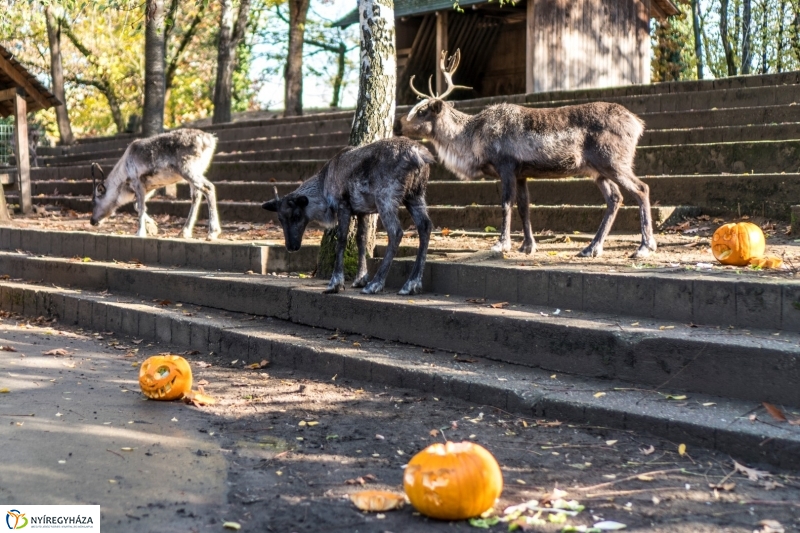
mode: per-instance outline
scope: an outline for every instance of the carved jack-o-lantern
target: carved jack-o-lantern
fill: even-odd
[[[765,238],[761,229],[754,224],[747,222],[724,224],[716,230],[712,239],[712,251],[716,259],[723,264],[741,266],[749,264],[750,259],[763,256],[765,251]]]
[[[192,373],[188,362],[183,357],[172,355],[157,355],[149,358],[141,364],[139,375],[139,381],[142,392],[150,399],[159,400],[178,400],[191,391],[192,383]]]

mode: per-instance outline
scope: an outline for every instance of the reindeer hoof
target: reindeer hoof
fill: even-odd
[[[148,236],[146,230],[139,230],[136,235],[137,237],[144,238]]]
[[[644,258],[650,256],[655,250],[650,248],[646,245],[642,245],[635,253],[630,256],[632,258]]]
[[[510,251],[511,246],[509,242],[499,241],[493,245],[490,250],[495,253],[501,253]]]
[[[352,288],[363,288],[363,287],[367,286],[368,282],[369,282],[369,278],[368,274],[363,276],[359,277],[352,283]]]
[[[192,239],[193,236],[192,235],[190,232],[182,231],[179,236],[179,238],[184,239]]]
[[[378,282],[372,282],[365,287],[361,292],[363,294],[376,294],[384,290],[384,283]]]
[[[422,282],[417,280],[410,280],[405,283],[402,289],[397,293],[400,295],[416,295],[422,293]]]
[[[329,286],[322,292],[325,294],[334,294],[345,291],[345,286],[342,284],[338,284],[333,286]]]
[[[158,233],[158,226],[154,223],[150,223],[148,222],[146,226],[146,234],[149,235],[157,235]]]
[[[222,233],[220,232],[216,232],[214,233],[209,233],[206,239],[208,241],[213,241],[217,240],[219,235]],[[190,236],[187,238],[191,238],[191,234]]]
[[[600,246],[592,246],[590,245],[578,253],[578,257],[599,257],[603,252],[603,248]]]
[[[535,249],[532,243],[523,243],[523,245],[519,248],[519,252],[529,255],[533,253]]]

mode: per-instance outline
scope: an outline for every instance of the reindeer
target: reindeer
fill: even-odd
[[[280,198],[275,187],[275,198],[261,205],[266,210],[276,212],[284,233],[286,247],[290,253],[300,249],[305,228],[310,221],[316,221],[325,227],[333,227],[338,222],[336,257],[333,274],[325,293],[337,293],[344,289],[344,253],[352,214],[357,217],[358,270],[352,288],[363,288],[363,294],[374,294],[383,290],[391,264],[404,233],[397,213],[401,204],[405,206],[414,221],[420,240],[416,260],[409,278],[400,291],[401,295],[418,294],[422,289],[422,278],[431,229],[425,199],[430,163],[436,161],[426,148],[408,139],[392,138],[377,141],[358,148],[348,147],[335,156],[315,175],[302,183],[296,190]],[[377,213],[388,235],[389,245],[374,278],[370,281],[368,277],[366,255],[368,224],[367,214]]]
[[[204,175],[212,159],[216,146],[216,137],[203,131],[191,129],[179,129],[148,138],[134,140],[129,146],[106,178],[98,164],[92,163],[93,188],[91,225],[96,226],[115,213],[118,208],[135,200],[135,207],[139,217],[139,228],[137,236],[144,237],[157,231],[154,221],[147,215],[145,204],[159,188],[185,180],[189,185],[192,205],[180,238],[191,238],[203,196],[207,198],[209,218],[208,240],[215,240],[221,232],[216,203],[215,187]],[[102,175],[102,180],[98,185],[94,172],[96,167]]]
[[[583,175],[593,177],[606,201],[607,208],[599,228],[592,242],[578,254],[584,258],[602,255],[603,245],[622,202],[621,187],[633,195],[640,208],[642,242],[633,257],[645,257],[656,250],[657,245],[653,235],[648,186],[634,175],[633,166],[636,146],[645,126],[640,119],[620,105],[601,102],[555,108],[527,108],[510,104],[493,105],[472,116],[457,110],[444,100],[454,89],[467,88],[453,85],[452,76],[460,63],[460,49],[447,59],[447,51],[442,52],[439,65],[448,86],[442,95],[434,94],[429,82],[429,95],[418,91],[410,79],[411,90],[421,99],[406,116],[395,121],[395,134],[429,139],[435,147],[441,164],[462,179],[474,179],[486,173],[501,180],[503,217],[499,241],[491,249],[496,252],[511,250],[510,231],[513,204],[516,200],[525,238],[519,251],[528,254],[534,253],[536,245],[531,230],[528,193],[526,177],[555,178]]]

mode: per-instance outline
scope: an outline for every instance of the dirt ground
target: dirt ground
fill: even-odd
[[[36,382],[27,389],[42,394],[49,391],[60,405],[47,407],[45,417],[91,431],[96,428],[121,426],[153,434],[131,449],[101,441],[95,455],[89,440],[85,469],[78,465],[73,478],[53,478],[38,489],[40,495],[55,492],[64,504],[60,482],[76,488],[91,481],[92,463],[98,459],[129,467],[111,486],[104,480],[117,470],[98,473],[115,498],[98,501],[116,518],[112,531],[224,531],[223,522],[238,522],[242,531],[297,532],[399,532],[476,530],[470,523],[428,520],[409,507],[378,514],[359,512],[347,496],[362,489],[401,491],[403,466],[416,453],[433,442],[470,440],[486,447],[499,460],[506,485],[494,515],[502,517],[505,508],[534,500],[549,510],[558,498],[585,506],[573,516],[550,511],[530,512],[521,530],[544,532],[575,531],[605,520],[627,525],[627,530],[670,533],[750,532],[769,533],[800,531],[800,473],[753,464],[736,471],[733,457],[690,447],[681,454],[680,444],[638,433],[521,417],[488,407],[411,391],[274,368],[243,369],[233,354],[184,353],[191,362],[195,380],[219,401],[209,408],[145,401],[136,392],[137,366],[146,356],[178,348],[65,327],[40,320],[31,322],[6,315],[0,323],[2,342],[17,351],[0,351],[1,386],[11,386],[11,393],[0,396],[12,414],[35,410],[17,374],[28,368]],[[51,424],[35,441],[46,449],[31,458],[42,470],[66,453],[64,441],[54,440]],[[202,501],[198,484],[216,469],[228,472],[219,501]],[[155,469],[160,472],[161,492],[175,496],[160,497],[135,483],[135,478]],[[5,435],[44,421],[37,418],[5,418]],[[78,413],[95,411],[109,393],[107,411],[82,422]],[[168,474],[171,454],[187,465],[179,475]],[[175,435],[184,441],[193,435],[204,443],[170,446],[169,439]],[[54,357],[41,353],[56,346],[68,350],[68,355]],[[508,531],[509,522],[489,526],[492,531]],[[11,479],[0,480],[0,494],[11,485]],[[52,419],[51,407],[59,409],[65,416]],[[144,445],[160,435],[164,443]]]
[[[535,234],[538,250],[532,256],[513,251],[495,259],[522,266],[572,266],[587,270],[620,271],[635,269],[695,270],[786,278],[800,278],[800,238],[789,235],[788,224],[755,217],[738,219],[703,215],[665,229],[656,236],[659,246],[658,252],[643,260],[632,260],[630,256],[638,246],[641,237],[630,234],[612,234],[606,242],[604,253],[600,258],[580,258],[575,256],[594,236],[586,233],[560,233],[544,229]],[[716,261],[710,250],[710,242],[714,231],[722,224],[746,219],[760,226],[764,232],[767,240],[767,255],[781,257],[785,262],[782,269],[763,271],[759,268],[724,266]],[[135,217],[129,214],[119,214],[97,229],[89,225],[87,216],[73,211],[63,212],[54,207],[42,210],[40,214],[17,218],[16,223],[23,227],[72,231],[87,231],[114,234],[134,234],[138,226]],[[470,259],[464,254],[488,251],[497,238],[497,233],[468,232],[446,228],[435,228],[429,250],[431,259]],[[256,242],[282,245],[284,241],[281,228],[274,224],[240,223],[223,223],[221,242]],[[184,222],[184,218],[163,215],[155,217],[159,225],[159,238],[176,238]],[[402,243],[406,254],[413,253],[418,245],[415,231],[411,228],[407,231]],[[304,246],[319,244],[322,234],[321,229],[309,226],[304,239]],[[201,238],[205,232],[204,221],[199,221],[194,234]],[[387,244],[385,235],[379,232],[377,242],[378,246]],[[518,231],[511,236],[516,242],[521,242],[522,236]],[[475,259],[487,259],[484,254]]]

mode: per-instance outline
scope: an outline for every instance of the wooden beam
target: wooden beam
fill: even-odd
[[[32,209],[30,174],[30,166],[28,145],[27,108],[27,103],[20,90],[15,97],[15,135],[17,170],[18,168],[17,178],[19,183],[20,197],[20,206],[23,214],[28,214]]]
[[[535,81],[534,62],[536,49],[535,48],[535,25],[534,21],[535,7],[535,0],[527,0],[526,15],[526,40],[525,63],[526,89],[526,94],[530,94],[535,92]]]
[[[7,89],[0,91],[0,101],[5,101],[14,99],[17,93],[17,89],[15,88],[9,88],[11,89]]]
[[[53,107],[52,103],[46,98],[26,79],[24,75],[15,68],[10,61],[0,54],[0,69],[2,69],[9,78],[17,84],[40,105],[45,109]]]
[[[435,64],[436,80],[435,89],[438,94],[442,94],[445,90],[445,82],[443,74],[439,68],[441,52],[446,50],[452,55],[453,51],[448,50],[448,15],[447,11],[436,12],[436,29]]]

